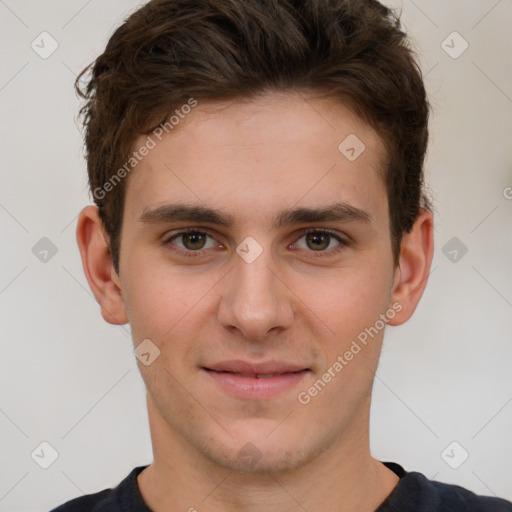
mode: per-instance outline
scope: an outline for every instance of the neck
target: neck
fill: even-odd
[[[393,472],[371,456],[369,448],[369,403],[366,411],[345,430],[341,437],[332,443],[312,461],[292,471],[274,474],[238,473],[219,466],[199,453],[182,438],[172,431],[148,396],[148,408],[155,461],[138,475],[138,483],[142,496],[153,512],[163,512],[169,510],[201,511],[206,509],[210,512],[258,512],[263,509],[267,512],[290,512],[300,510],[331,512],[343,512],[357,510],[363,512],[374,512],[395,487],[399,479]]]

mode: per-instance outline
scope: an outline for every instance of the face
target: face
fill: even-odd
[[[371,388],[381,347],[384,322],[392,308],[394,270],[390,239],[388,205],[382,170],[385,149],[376,133],[339,102],[302,95],[273,93],[245,102],[199,103],[174,131],[165,136],[135,168],[128,180],[121,243],[119,285],[136,346],[148,339],[151,364],[139,364],[151,406],[150,422],[159,422],[169,438],[225,468],[266,472],[296,468],[348,439],[367,422]],[[360,149],[354,135],[364,144],[364,151],[358,156]],[[339,146],[349,135],[351,144]],[[143,145],[144,136],[134,146]]]

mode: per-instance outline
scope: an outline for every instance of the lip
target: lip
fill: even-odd
[[[222,372],[231,372],[241,374],[280,374],[297,372],[308,368],[306,366],[277,361],[266,361],[258,363],[253,363],[243,360],[237,359],[224,361],[210,365],[206,369]]]
[[[250,400],[270,398],[291,389],[299,383],[311,369],[302,366],[285,362],[273,361],[254,363],[241,360],[231,360],[218,363],[202,368],[212,381],[222,389],[230,394],[239,398]],[[264,374],[273,375],[268,377],[257,377]]]

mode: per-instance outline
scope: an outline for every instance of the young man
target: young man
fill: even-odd
[[[428,104],[421,75],[395,15],[376,1],[323,0],[153,0],[124,21],[93,66],[91,79],[83,91],[89,178],[95,204],[80,213],[76,234],[85,273],[107,323],[130,323],[139,366],[145,384],[154,458],[152,465],[135,468],[118,487],[72,500],[55,511],[267,511],[512,511],[512,503],[496,498],[480,497],[460,487],[432,481],[397,464],[375,460],[369,450],[369,419],[371,392],[386,324],[400,325],[411,317],[426,287],[433,251],[433,218],[423,194],[423,162],[428,140]]]

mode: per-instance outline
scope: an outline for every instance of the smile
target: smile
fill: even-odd
[[[220,371],[207,368],[203,369],[215,385],[222,390],[236,397],[248,400],[271,398],[291,389],[299,383],[310,370],[304,369],[287,372],[258,373],[248,372]]]

